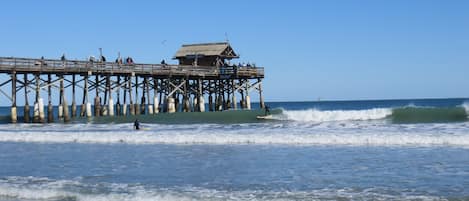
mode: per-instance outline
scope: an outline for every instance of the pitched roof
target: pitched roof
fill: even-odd
[[[237,58],[238,56],[233,50],[228,42],[222,42],[220,43],[210,43],[192,44],[188,44],[184,45],[179,49],[174,57],[174,58],[178,58],[185,57],[191,55],[217,56],[221,56],[233,58]]]

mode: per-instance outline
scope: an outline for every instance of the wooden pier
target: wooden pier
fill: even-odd
[[[260,107],[264,107],[262,92],[262,80],[264,76],[264,68],[250,65],[231,65],[229,60],[239,58],[228,43],[206,43],[200,44],[183,45],[173,58],[179,61],[178,65],[164,64],[147,64],[128,62],[123,62],[122,58],[118,58],[115,62],[106,62],[102,59],[94,60],[81,60],[30,58],[0,57],[0,74],[9,74],[9,80],[0,80],[0,92],[11,101],[11,122],[16,123],[18,119],[17,108],[17,92],[24,91],[24,111],[23,118],[25,123],[33,122],[38,123],[52,122],[58,120],[67,122],[72,118],[79,116],[85,117],[100,116],[131,115],[149,114],[154,115],[160,112],[193,112],[218,111],[232,109],[251,109],[251,102],[249,94],[253,91],[258,91]],[[54,117],[54,108],[52,104],[52,97],[58,97],[58,117]],[[47,112],[44,111],[45,105],[42,90],[47,93]],[[33,101],[33,111],[29,110],[30,97]],[[11,87],[11,94],[3,89]],[[76,97],[78,89],[81,93],[82,97]],[[89,93],[94,93],[94,100],[90,100],[93,96]],[[204,108],[208,100],[208,109]],[[237,102],[237,97],[239,101],[239,108]],[[80,107],[79,114],[77,107]]]

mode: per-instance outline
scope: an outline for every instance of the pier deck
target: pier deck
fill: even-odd
[[[10,73],[14,71],[19,74],[27,73],[36,74],[55,74],[70,75],[77,74],[81,75],[89,73],[96,75],[96,74],[104,76],[109,75],[123,75],[134,74],[137,76],[149,76],[158,78],[175,77],[184,77],[192,79],[226,79],[227,75],[237,79],[251,79],[264,78],[264,68],[260,67],[244,67],[226,66],[222,67],[204,66],[175,65],[171,64],[143,64],[139,63],[131,64],[120,64],[113,62],[94,62],[79,60],[64,60],[40,59],[26,58],[4,57],[0,57],[0,73]]]

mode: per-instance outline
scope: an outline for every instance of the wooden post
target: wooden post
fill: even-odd
[[[51,84],[52,86],[51,79],[51,74],[48,74],[48,122],[51,123],[53,122],[53,109],[51,93],[52,93],[51,90]]]
[[[62,75],[60,75],[60,89],[61,99],[60,97],[61,102],[61,106],[62,106],[64,122],[68,122],[70,121],[69,110],[65,95],[64,88],[64,76]]]
[[[246,109],[251,110],[251,103],[249,93],[249,80],[246,80],[246,86],[245,84],[246,88],[245,86],[246,90],[245,90],[246,92],[245,103]]]
[[[109,108],[108,96],[110,91],[110,76],[108,75],[106,75],[105,80],[105,81],[104,100],[102,104],[103,104],[101,108],[101,115],[103,116],[108,116],[110,111],[108,110]]]
[[[114,102],[112,97],[112,93],[110,81],[110,77],[111,76],[107,75],[106,80],[107,88],[106,86],[107,90],[107,91],[109,98],[108,104],[107,115],[112,116],[114,116]]]
[[[128,89],[127,82],[128,84],[128,76],[127,76],[125,77],[124,78],[124,84],[123,99],[122,114],[123,116],[127,115],[127,102],[126,98]]]
[[[232,88],[232,99],[233,109],[236,110],[237,110],[237,106],[236,93],[236,86],[234,78],[232,81],[231,79],[232,85],[231,84]]]
[[[121,79],[119,75],[117,77],[117,85],[118,87],[116,93],[117,98],[116,109],[116,114],[117,116],[121,115],[121,111],[120,98],[120,83],[121,85],[120,79]]]
[[[198,111],[201,112],[205,112],[205,105],[203,89],[203,84],[201,79],[199,79],[198,82]]]
[[[35,74],[35,82],[36,86],[35,88],[36,94],[34,108],[33,122],[36,123],[43,123],[45,122],[44,107],[43,100],[44,99],[40,98],[40,76],[39,74]]]
[[[76,97],[76,78],[75,80],[76,75],[74,73],[72,76],[72,102],[71,115],[72,117],[76,117],[77,116],[77,112]]]
[[[224,97],[223,93],[221,80],[218,80],[218,92],[217,107],[216,111],[222,111],[223,109],[224,101]]]
[[[168,113],[172,113],[176,112],[176,106],[174,97],[176,95],[174,94],[170,96],[169,94],[172,90],[172,88],[170,84],[170,78],[168,78],[167,81],[167,89],[166,93],[167,101],[166,108],[167,106],[167,111]]]
[[[30,110],[28,98],[28,84],[29,86],[28,76],[26,72],[24,75],[24,92],[25,98],[24,115],[24,123],[30,123]]]
[[[17,78],[16,75],[16,71],[13,71],[11,75],[11,79],[12,85],[11,83],[12,95],[12,99],[11,116],[11,122],[13,123],[17,123],[17,115],[16,98],[16,94],[17,90],[16,85]]]
[[[158,103],[159,107],[158,108],[159,112],[162,112],[163,113],[165,109],[164,100],[165,102],[166,98],[165,96],[163,100],[163,96],[166,92],[165,91],[165,87],[163,86],[164,84],[164,80],[160,80],[160,85],[161,83],[159,90],[160,90],[159,95],[159,99]]]
[[[153,108],[153,106],[149,103],[151,102],[150,99],[150,84],[148,78],[149,77],[145,77],[145,82],[147,94],[147,106],[148,114],[152,114],[154,113]]]
[[[263,92],[262,89],[262,79],[259,78],[258,81],[259,82],[258,86],[259,92],[259,96],[260,102],[259,102],[261,110],[262,109],[266,108],[265,107],[265,105],[262,92]]]
[[[140,114],[145,114],[146,107],[147,101],[146,94],[147,96],[147,77],[143,77],[142,90],[142,98],[140,98]]]
[[[62,75],[60,75],[56,76],[58,75],[55,76],[59,78],[59,96],[58,113],[58,119],[61,120],[62,120],[63,116],[63,95],[64,97],[63,92],[64,94],[63,85],[63,80],[62,82],[63,78]]]
[[[140,115],[141,111],[140,109],[140,105],[138,103],[138,88],[139,84],[138,80],[138,76],[135,76],[135,103],[134,107],[135,115]]]
[[[135,115],[135,111],[134,110],[135,108],[133,104],[132,91],[131,77],[129,77],[128,81],[129,97],[130,102],[129,105],[130,114],[133,115]],[[132,76],[134,75],[132,72]]]
[[[159,112],[159,108],[158,91],[158,80],[155,76],[153,79],[154,85],[154,93],[153,104],[153,108],[154,114],[160,113]]]
[[[183,86],[183,92],[184,90],[183,99],[183,112],[190,112],[190,103],[187,90],[188,80],[184,80],[185,82],[185,84]]]
[[[213,100],[212,93],[213,91],[212,84],[211,80],[208,80],[208,84],[209,90],[208,88],[209,93],[208,95],[209,107],[209,111],[212,111],[210,112],[214,111],[213,108]]]
[[[91,105],[90,101],[89,100],[89,90],[88,83],[90,74],[91,76],[91,71],[88,71],[84,78],[84,83],[83,96],[81,110],[81,116],[85,116],[89,118],[92,116]]]
[[[98,74],[96,74],[95,79],[95,90],[96,92],[94,102],[94,112],[96,117],[99,117],[101,113],[101,109],[99,93],[99,79]]]

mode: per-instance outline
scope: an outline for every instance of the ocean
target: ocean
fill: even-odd
[[[16,201],[127,200],[342,200],[469,200],[469,99],[420,99],[414,100],[335,101],[303,102],[275,102],[267,103],[272,109],[273,118],[269,120],[259,120],[255,117],[264,113],[260,110],[146,115],[134,117],[107,117],[88,119],[76,119],[69,123],[31,124],[8,124],[9,107],[0,107],[0,142],[0,200]],[[137,117],[142,123],[143,130],[133,131],[133,122]]]

